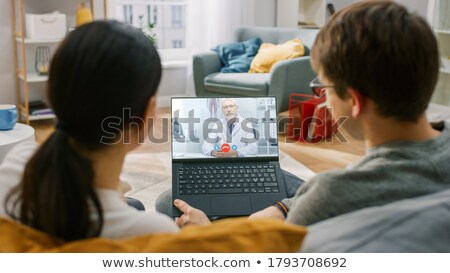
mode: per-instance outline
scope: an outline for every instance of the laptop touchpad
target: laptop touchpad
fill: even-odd
[[[224,216],[229,215],[248,215],[252,214],[250,197],[243,195],[239,195],[235,196],[210,196],[211,206],[211,215],[222,215]]]

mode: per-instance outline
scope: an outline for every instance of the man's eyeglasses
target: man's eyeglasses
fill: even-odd
[[[310,82],[310,86],[312,91],[315,96],[320,97],[324,96],[326,88],[334,88],[335,86],[328,85],[324,85],[319,81],[318,77],[316,77]]]

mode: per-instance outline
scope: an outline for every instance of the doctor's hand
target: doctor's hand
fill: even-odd
[[[182,227],[189,225],[207,225],[212,223],[210,221],[204,212],[198,209],[192,207],[187,203],[186,202],[179,199],[175,199],[174,202],[175,207],[177,207],[183,214],[175,219],[176,224],[181,228]]]
[[[238,157],[238,152],[234,150],[232,150],[228,152],[217,151],[213,150],[211,153],[212,156],[219,158]]]

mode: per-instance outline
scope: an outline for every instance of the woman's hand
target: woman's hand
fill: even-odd
[[[204,212],[198,209],[192,207],[187,203],[186,202],[179,199],[175,199],[174,202],[175,207],[176,207],[184,214],[174,220],[176,223],[180,228],[189,225],[207,225],[211,223],[210,221]]]

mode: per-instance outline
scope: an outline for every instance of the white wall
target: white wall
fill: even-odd
[[[263,26],[272,27],[276,25],[276,0],[257,0],[255,2],[254,21],[255,19],[254,25],[259,26]]]
[[[299,14],[298,9],[302,7],[299,6],[299,0],[276,0],[278,13],[277,19],[277,26],[284,27],[296,27],[297,23],[299,19]],[[393,0],[402,4],[408,8],[409,10],[417,13],[425,18],[427,17],[428,0]],[[366,0],[327,0],[326,2],[334,5],[336,12],[344,7],[356,2]]]
[[[332,3],[334,6],[336,11],[337,11],[350,4],[357,1],[353,0],[329,0],[328,3]]]
[[[276,17],[276,26],[281,27],[296,27],[299,20],[299,1],[297,0],[277,0]]]
[[[415,12],[425,18],[427,17],[428,0],[394,0],[397,2],[407,7],[410,11]]]
[[[428,1],[426,0],[393,0],[405,6],[411,11],[416,12],[420,15],[426,18],[426,16]],[[328,0],[328,3],[332,3],[335,7],[336,11],[350,4],[359,1],[357,0]],[[358,0],[361,1],[363,0]]]
[[[11,8],[10,1],[6,0],[0,0],[0,69],[0,103],[16,104],[14,73],[14,64],[13,49],[11,23]]]

